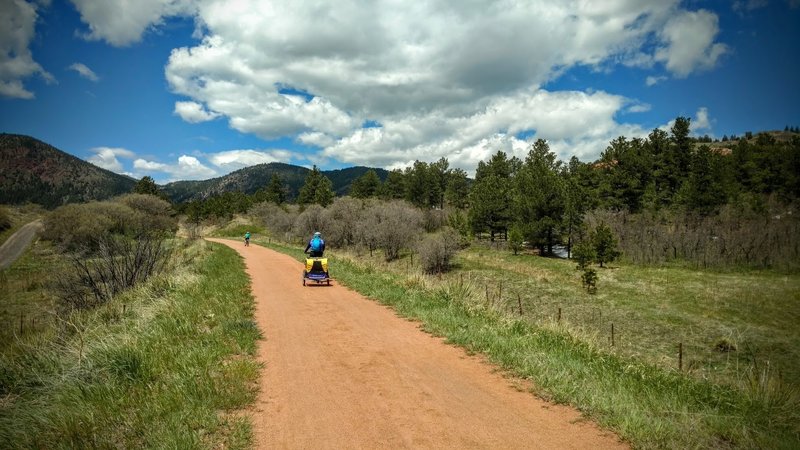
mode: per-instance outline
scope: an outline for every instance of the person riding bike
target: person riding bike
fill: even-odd
[[[312,257],[322,257],[325,249],[325,243],[321,236],[321,232],[316,231],[303,252],[308,253]]]
[[[251,235],[249,231],[248,230],[245,234],[244,238],[245,240],[245,246],[249,246],[250,240]]]

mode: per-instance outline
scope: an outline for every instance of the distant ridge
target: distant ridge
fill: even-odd
[[[296,198],[305,181],[306,177],[311,170],[307,168],[283,163],[274,163],[260,164],[243,168],[221,177],[200,181],[181,181],[169,183],[163,186],[164,193],[173,201],[177,203],[204,199],[227,192],[234,192],[239,191],[249,195],[268,185],[273,175],[278,175],[288,190],[287,195],[287,200],[292,201]],[[352,182],[370,170],[375,170],[381,180],[385,180],[389,172],[383,169],[359,166],[341,169],[320,172],[331,180],[333,190],[337,196],[346,195],[349,191]]]
[[[130,192],[138,180],[103,169],[30,136],[0,133],[0,204],[11,204],[36,203],[51,209],[64,204],[102,200]],[[260,164],[240,169],[224,176],[200,181],[179,181],[160,186],[166,195],[175,203],[204,199],[227,192],[239,191],[249,195],[268,185],[273,175],[278,175],[287,189],[287,200],[292,201],[296,198],[310,170],[304,167],[274,162],[266,164]],[[358,166],[321,172],[331,180],[333,190],[337,196],[347,195],[352,182],[372,168]],[[374,168],[379,178],[384,181],[388,174],[387,170]]]
[[[131,191],[137,180],[103,169],[29,136],[1,133],[0,138],[0,203],[9,204],[35,203],[51,208],[70,203],[107,199]]]

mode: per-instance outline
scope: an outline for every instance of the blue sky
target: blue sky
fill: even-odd
[[[472,174],[477,163],[499,150],[523,157],[533,139],[545,138],[562,159],[594,160],[617,135],[642,136],[682,115],[692,119],[694,133],[713,137],[800,125],[800,26],[800,0],[681,1],[675,0],[542,1],[400,2],[396,0],[276,2],[259,0],[5,0],[0,3],[0,132],[28,134],[102,167],[139,178],[147,174],[160,183],[183,179],[208,179],[249,165],[274,161],[329,169],[360,165],[390,168],[404,167],[415,160],[433,161],[443,157]]]

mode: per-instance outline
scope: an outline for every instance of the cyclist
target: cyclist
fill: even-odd
[[[325,243],[321,236],[321,232],[316,231],[303,252],[308,253],[312,257],[322,257],[325,249]]]
[[[251,235],[249,231],[247,231],[244,236],[245,242],[245,246],[249,246],[250,240]]]

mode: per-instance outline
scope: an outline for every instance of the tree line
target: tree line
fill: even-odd
[[[373,169],[352,182],[349,196],[356,199],[403,200],[420,209],[447,211],[449,225],[463,236],[506,242],[511,234],[543,255],[552,255],[556,246],[564,246],[569,253],[574,243],[584,240],[599,222],[589,226],[588,219],[603,216],[620,240],[627,256],[650,254],[634,262],[656,262],[680,257],[708,261],[708,252],[676,252],[674,228],[694,230],[682,236],[694,235],[714,217],[734,227],[752,227],[748,232],[740,232],[711,260],[724,261],[726,254],[743,254],[741,241],[746,234],[756,243],[755,235],[785,236],[797,225],[791,209],[800,195],[800,136],[780,141],[768,133],[752,134],[730,146],[710,145],[707,139],[690,136],[690,118],[677,117],[669,131],[655,129],[645,138],[628,138],[621,136],[611,141],[598,160],[584,163],[575,156],[565,162],[558,159],[545,140],[535,140],[524,159],[500,151],[478,164],[472,181],[463,169],[450,167],[446,157],[430,163],[416,160],[409,168],[392,170],[383,183]],[[225,193],[202,201],[179,205],[180,210],[196,221],[246,212],[258,203],[266,201],[279,205],[285,204],[286,187],[274,175],[266,187],[250,197],[240,192]],[[315,167],[308,175],[297,199],[300,209],[316,204],[324,208],[332,204],[335,198],[330,181]],[[665,238],[657,244],[660,256],[654,256],[656,250],[640,251],[631,239],[640,239],[646,227],[653,236]],[[771,265],[776,262],[770,257],[767,262],[738,257],[730,259],[754,265]],[[762,218],[783,216],[783,222],[768,221],[746,220],[742,217]],[[785,244],[796,247],[795,237]],[[708,235],[707,240],[718,240],[719,236]]]

